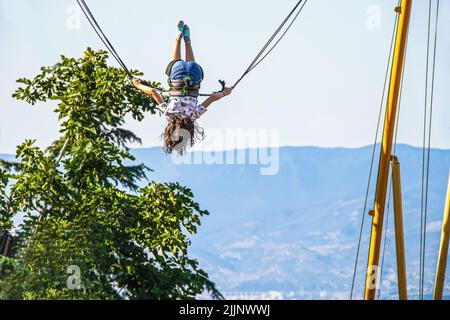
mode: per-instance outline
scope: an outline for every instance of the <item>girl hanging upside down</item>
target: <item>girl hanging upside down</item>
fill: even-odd
[[[166,72],[169,78],[170,94],[170,98],[167,103],[159,91],[143,84],[139,79],[134,79],[133,84],[136,88],[147,94],[152,96],[159,108],[167,117],[168,123],[163,134],[164,144],[164,149],[169,155],[174,151],[182,154],[186,151],[187,147],[191,147],[195,144],[196,140],[204,138],[204,133],[202,129],[198,127],[196,120],[204,114],[212,103],[219,100],[232,93],[232,88],[226,88],[221,92],[214,93],[206,99],[203,103],[199,104],[198,99],[200,87],[204,77],[203,71],[200,65],[196,63],[191,43],[190,32],[190,28],[181,21],[180,21],[177,28],[177,35],[174,49],[171,61]],[[185,60],[181,60],[181,39],[184,38],[186,50],[186,56]]]

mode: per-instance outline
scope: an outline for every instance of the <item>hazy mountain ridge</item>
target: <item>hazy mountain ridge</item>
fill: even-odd
[[[177,165],[158,148],[132,150],[138,162],[143,162],[155,171],[149,173],[149,179],[162,182],[176,181],[193,189],[196,200],[212,214],[205,218],[198,234],[192,238],[192,253],[228,298],[331,299],[347,299],[349,295],[368,173],[372,147],[353,149],[335,148],[331,149],[311,147],[286,147],[279,150],[279,173],[273,176],[261,176],[260,166],[255,164],[237,165]],[[418,275],[421,177],[422,149],[399,144],[397,151],[402,167],[403,197],[408,278],[411,297],[417,294]],[[450,161],[450,150],[433,149],[431,159],[426,274],[426,290],[429,295],[432,290]],[[381,298],[396,298],[396,271],[391,212]],[[361,297],[371,219],[367,215],[357,277],[356,296]],[[374,200],[372,196],[369,203],[369,210]],[[377,181],[374,175],[372,186]]]
[[[274,295],[280,298],[347,298],[350,288],[372,148],[347,149],[341,148],[328,149],[311,147],[288,147],[280,149],[280,172],[274,176],[261,176],[257,165],[174,165],[159,148],[134,150],[138,160],[144,162],[155,171],[149,177],[158,181],[177,181],[192,188],[197,200],[211,212],[193,240],[192,251],[222,290],[230,296],[270,297]],[[421,173],[422,149],[399,144],[397,152],[401,162],[409,284],[411,295],[417,294],[419,246]],[[431,160],[427,250],[426,288],[429,292],[433,287],[435,265],[450,162],[450,151],[434,149]],[[396,275],[391,213],[384,271],[382,298],[396,298]],[[361,296],[371,219],[367,215],[357,279],[357,296]],[[369,209],[373,202],[373,196],[369,202]],[[374,175],[372,186],[377,181]]]

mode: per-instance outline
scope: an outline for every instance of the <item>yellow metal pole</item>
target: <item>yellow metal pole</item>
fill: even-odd
[[[449,245],[450,233],[450,173],[449,175],[448,190],[447,192],[446,205],[444,213],[444,218],[443,222],[440,248],[436,276],[434,295],[434,300],[442,300],[443,296],[445,276],[446,272],[447,261]]]
[[[392,69],[384,128],[384,129],[378,176],[377,189],[375,199],[375,208],[370,213],[373,217],[370,247],[366,280],[365,297],[366,300],[374,300],[376,296],[380,250],[381,245],[383,224],[390,165],[392,150],[394,132],[396,121],[398,108],[400,87],[404,68],[404,63],[410,18],[411,14],[412,0],[402,0],[401,6],[396,8],[396,12],[400,15],[397,30],[395,48]]]
[[[393,155],[392,172],[393,200],[394,204],[395,237],[396,243],[397,263],[398,285],[399,300],[407,300],[407,285],[406,270],[405,253],[403,216],[402,199],[401,177],[400,164],[397,157]]]

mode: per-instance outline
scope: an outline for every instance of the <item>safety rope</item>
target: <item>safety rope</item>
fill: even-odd
[[[97,34],[100,39],[111,54],[116,60],[121,67],[127,74],[128,78],[133,78],[133,76],[109,40],[97,22],[95,18],[87,5],[84,0],[77,0],[77,2],[94,30]]]
[[[424,196],[425,176],[426,142],[427,123],[428,101],[428,91],[429,69],[430,50],[431,32],[432,3],[433,1],[429,0],[428,17],[427,47],[426,64],[425,90],[424,99],[425,99],[424,104],[423,132],[422,151],[422,158],[421,181],[421,200],[420,223],[420,237],[419,270],[419,299],[422,300],[422,294],[423,290],[422,287],[423,263],[423,243],[424,235],[423,237],[424,214]]]
[[[254,59],[242,75],[235,83],[232,87],[233,89],[255,68],[267,58],[285,36],[299,16],[307,2],[307,0],[299,0],[298,2],[267,42]],[[97,22],[93,14],[84,0],[77,0],[77,2],[87,19],[96,33],[107,49],[126,73],[129,78],[133,79],[134,77],[129,70]],[[279,34],[295,13],[295,16],[280,37],[270,49],[268,49]],[[222,86],[222,92],[225,88],[225,82],[221,80],[218,80]],[[213,94],[206,94],[200,93],[199,96],[210,96]]]
[[[429,9],[428,35],[427,48],[427,61],[426,72],[425,95],[424,129],[423,136],[423,148],[422,171],[422,187],[421,210],[421,235],[420,252],[419,299],[424,300],[425,265],[426,257],[427,224],[428,212],[429,181],[430,171],[431,149],[432,124],[434,101],[435,77],[436,66],[437,50],[438,30],[439,18],[440,0],[437,0],[435,24],[436,23],[434,38],[434,42],[432,62],[430,102],[429,107],[430,111],[429,115],[428,132],[427,131],[427,117],[428,103],[429,81],[429,73],[431,34],[431,17],[432,5],[430,0]],[[426,138],[428,133],[428,143],[427,145]]]
[[[269,54],[273,51],[291,28],[299,16],[306,4],[308,0],[299,0],[298,2],[276,30],[274,33],[259,52],[241,76],[235,83],[232,87],[233,89],[253,70],[262,62],[267,58]],[[268,51],[268,49],[273,42],[280,33],[291,18],[296,12],[296,14],[286,29],[280,37],[275,43]]]
[[[33,230],[30,238],[26,240],[24,244],[25,250],[26,253],[28,249],[31,239],[35,236],[38,231],[38,227],[43,224],[47,216],[48,204],[45,200],[42,210],[40,210],[38,217],[38,226]],[[69,146],[70,138],[67,138],[64,143],[58,154],[58,156],[55,162],[55,169],[52,173],[50,179],[49,189],[48,192],[50,192],[50,189],[54,182],[57,171],[57,169],[62,159],[63,158],[68,147]]]
[[[382,289],[385,261],[385,257],[387,240],[387,236],[389,224],[390,211],[391,211],[392,192],[393,184],[392,177],[391,175],[389,185],[389,195],[387,207],[386,221],[384,233],[384,242],[382,254],[382,259],[380,273],[380,286],[378,292],[378,300],[380,300]],[[399,126],[401,115],[401,111],[403,94],[404,82],[405,78],[403,75],[401,82],[399,93],[399,100],[397,117],[396,122],[394,140],[393,155],[396,155],[398,143],[398,138]],[[405,66],[406,64],[407,56],[409,44],[409,29],[406,42],[406,47],[404,55]],[[399,1],[398,5],[400,6],[401,2]],[[392,170],[392,161],[391,163],[391,172]]]
[[[59,164],[64,156],[69,144],[71,138],[67,138],[58,154],[58,156],[55,162],[55,171],[53,171],[51,177],[50,182],[50,186],[53,185],[54,181],[55,181],[55,177]],[[38,221],[40,222],[38,223],[43,223],[44,219],[46,218],[48,207],[48,203],[46,202],[45,201],[43,210],[40,212]]]
[[[392,177],[391,175],[389,185],[389,195],[387,207],[386,221],[384,233],[384,242],[382,254],[382,258],[380,274],[380,286],[378,292],[378,300],[380,300],[382,289],[384,271],[385,261],[385,256],[388,230],[390,213],[391,209],[392,192],[393,184]],[[404,81],[405,77],[402,77],[402,79],[399,94],[399,105],[397,118],[396,122],[394,144],[393,151],[393,155],[397,155],[396,154],[398,143],[398,138],[399,126],[401,115],[402,98],[403,96]],[[404,60],[406,65],[406,60],[407,56],[409,41],[409,36],[407,36],[406,48],[405,53]],[[391,171],[392,169],[392,161],[391,163]],[[408,32],[409,35],[409,29]]]
[[[368,201],[375,159],[377,143],[381,125],[381,120],[384,107],[384,104],[386,97],[387,86],[389,77],[389,72],[392,61],[393,52],[395,39],[395,33],[398,23],[398,14],[396,16],[393,29],[391,42],[390,46],[387,66],[386,70],[381,102],[380,103],[379,112],[372,153],[371,162],[366,190],[363,210],[362,213],[357,250],[354,266],[350,296],[350,300],[353,300],[354,291],[356,280],[356,276],[359,263],[359,258],[361,249],[362,241],[362,236],[363,234],[367,211]]]

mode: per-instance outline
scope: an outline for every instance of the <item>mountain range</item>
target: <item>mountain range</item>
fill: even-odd
[[[361,220],[366,214],[357,273],[354,298],[362,298],[370,232],[371,218],[363,209],[373,146],[356,149],[303,147],[287,147],[271,152],[279,157],[278,172],[273,175],[262,175],[262,165],[249,160],[258,150],[232,151],[235,155],[243,151],[247,156],[247,164],[212,164],[206,161],[195,164],[179,164],[180,160],[165,156],[159,148],[133,150],[139,162],[144,162],[155,171],[148,176],[154,181],[177,181],[191,188],[202,207],[210,211],[198,233],[192,240],[191,252],[210,275],[227,298],[331,299],[347,299],[351,288]],[[411,298],[418,296],[422,175],[422,149],[400,144],[395,151],[401,162],[408,285]],[[431,153],[427,219],[425,294],[431,295],[433,285],[450,163],[450,150],[432,149]],[[393,299],[397,297],[395,246],[393,228],[393,212],[389,211],[380,298]],[[377,164],[375,160],[368,209],[372,209],[376,182]],[[222,159],[211,153],[194,153],[189,155],[190,159]]]
[[[197,202],[211,214],[204,218],[197,234],[191,238],[190,254],[198,260],[227,299],[348,299],[350,295],[361,222],[365,215],[355,286],[354,298],[362,299],[370,231],[371,218],[363,209],[373,145],[356,149],[303,147],[285,147],[270,151],[257,149],[229,151],[225,153],[194,152],[181,159],[165,155],[161,148],[132,149],[138,163],[144,163],[153,170],[148,175],[149,179],[161,182],[178,182],[191,188]],[[422,149],[398,144],[396,152],[401,162],[408,287],[410,298],[418,297],[422,176]],[[450,150],[433,149],[431,153],[428,204],[425,278],[425,294],[429,297],[432,293],[450,163]],[[387,228],[380,299],[397,299],[396,264],[392,204],[387,217]],[[376,174],[376,162],[372,178],[368,208],[372,210]],[[267,176],[267,159],[271,159],[272,169]],[[446,290],[450,293],[450,286],[447,275]]]

